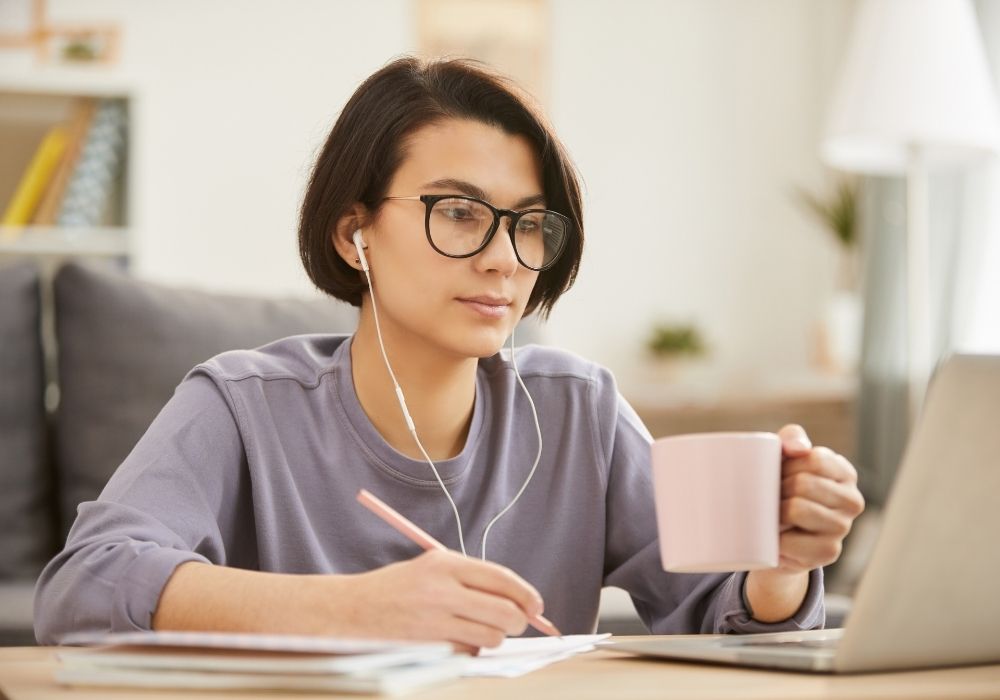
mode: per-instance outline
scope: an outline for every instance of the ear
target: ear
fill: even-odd
[[[354,204],[350,211],[339,219],[334,229],[331,233],[331,242],[340,257],[350,266],[360,271],[361,267],[353,239],[354,232],[365,226],[368,221],[368,211],[361,203]]]

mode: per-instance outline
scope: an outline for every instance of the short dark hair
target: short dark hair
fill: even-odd
[[[405,56],[391,62],[362,82],[341,112],[315,164],[301,207],[298,236],[300,255],[308,276],[321,291],[359,307],[366,286],[358,271],[343,260],[332,245],[331,233],[356,202],[375,213],[401,161],[406,138],[422,127],[449,118],[472,119],[529,139],[540,159],[542,182],[547,207],[568,217],[572,223],[571,235],[561,256],[553,267],[540,273],[526,307],[526,315],[538,309],[546,317],[557,299],[572,286],[578,270],[584,241],[581,194],[574,166],[542,115],[515,85],[480,63],[467,59],[425,61]]]

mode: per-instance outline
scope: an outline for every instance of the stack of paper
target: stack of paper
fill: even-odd
[[[459,677],[516,677],[590,649],[611,635],[573,635],[557,637],[507,639],[498,649],[484,649],[475,657],[453,654],[451,644],[278,635],[165,631],[74,635],[64,642],[88,647],[59,650],[61,665],[55,679],[63,684],[163,688],[254,689],[398,694]]]
[[[450,645],[441,643],[411,643],[396,641],[357,640],[305,636],[183,632],[137,632],[99,635],[78,635],[65,641],[71,644],[98,644],[84,649],[64,649],[57,654],[62,662],[55,679],[63,684],[163,688],[253,689],[397,694],[456,678],[461,674],[463,661],[453,654]]]

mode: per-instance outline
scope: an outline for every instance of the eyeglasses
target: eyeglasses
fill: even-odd
[[[474,197],[461,195],[421,195],[402,197],[385,197],[384,200],[410,200],[423,202],[426,208],[425,228],[428,241],[435,251],[447,257],[458,258],[472,257],[487,247],[499,228],[501,217],[509,217],[508,231],[518,262],[531,270],[542,271],[552,266],[563,251],[571,231],[571,222],[566,216],[549,210],[537,209],[518,211],[499,209],[484,201]]]

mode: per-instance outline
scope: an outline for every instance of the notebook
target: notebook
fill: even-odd
[[[460,677],[463,667],[461,659],[453,654],[450,644],[348,639],[306,636],[166,631],[105,634],[81,634],[68,637],[66,643],[99,645],[80,649],[61,649],[57,654],[61,662],[55,679],[62,684],[157,688],[273,690],[368,693],[396,695]]]
[[[91,645],[84,648],[65,648],[56,653],[62,663],[55,678],[64,684],[159,688],[321,691],[397,694],[460,677],[516,677],[595,648],[595,644],[608,638],[608,634],[506,639],[498,648],[480,650],[479,656],[454,655],[450,644],[348,639],[306,636],[164,631],[160,632],[88,633],[67,636],[66,644]]]
[[[858,586],[853,607],[843,629],[749,635],[691,636],[614,644],[614,649],[654,657],[817,672],[847,673],[1000,662],[1000,598],[997,594],[1000,562],[1000,356],[953,355],[940,365],[927,392],[924,408],[911,435],[883,517],[883,526],[868,566]]]

